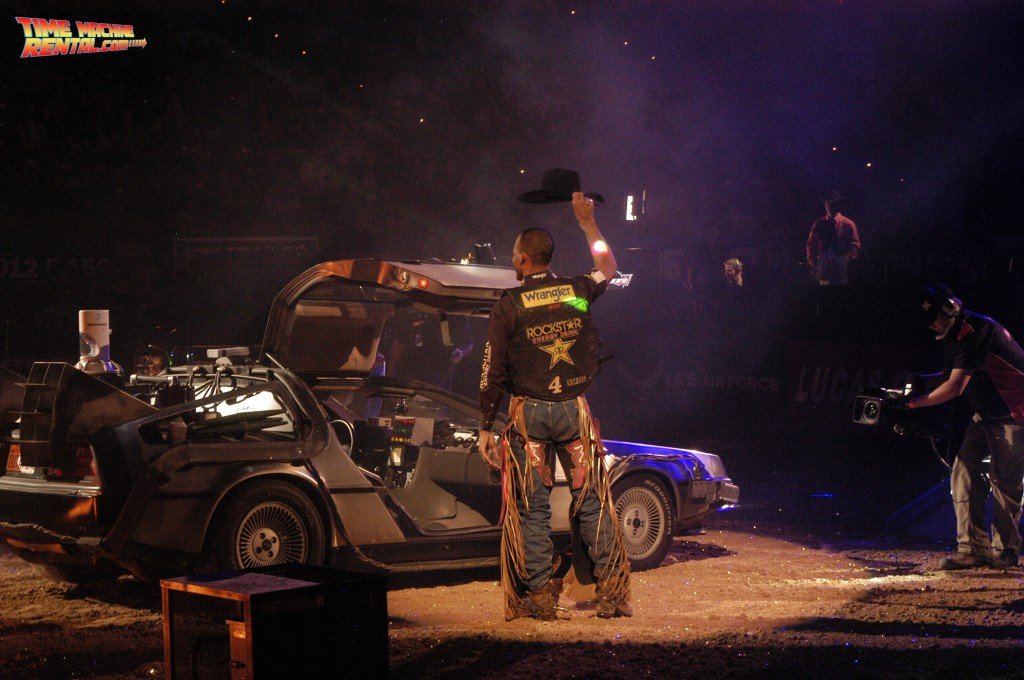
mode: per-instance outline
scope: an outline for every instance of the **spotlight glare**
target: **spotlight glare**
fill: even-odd
[[[608,252],[609,248],[606,242],[602,240],[598,240],[593,243],[592,248],[593,254],[602,254]]]
[[[867,168],[871,168],[872,167],[872,163],[871,162],[867,162],[866,165]]]

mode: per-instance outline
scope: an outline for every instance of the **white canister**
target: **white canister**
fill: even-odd
[[[110,360],[110,339],[111,331],[109,321],[109,310],[79,310],[79,324],[80,358],[76,368],[87,373],[97,373],[120,372],[120,367]]]

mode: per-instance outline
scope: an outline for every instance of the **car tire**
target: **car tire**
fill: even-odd
[[[216,512],[207,537],[203,571],[245,569],[295,562],[319,565],[324,561],[326,540],[323,522],[317,508],[309,498],[292,484],[278,480],[257,481],[249,483],[232,493]]]
[[[660,566],[671,546],[675,528],[675,517],[672,504],[665,487],[660,480],[650,474],[637,474],[618,481],[612,489],[618,521],[631,567],[635,572]]]

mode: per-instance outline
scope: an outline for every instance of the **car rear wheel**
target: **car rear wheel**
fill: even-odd
[[[652,475],[640,474],[622,480],[614,485],[613,490],[616,511],[626,550],[632,569],[637,571],[654,568],[661,564],[670,548],[674,534],[675,520],[671,502],[663,484]]]
[[[216,514],[206,544],[207,566],[214,569],[246,569],[286,563],[322,564],[325,553],[324,525],[316,507],[308,497],[292,485],[278,480],[252,482],[230,496]]]

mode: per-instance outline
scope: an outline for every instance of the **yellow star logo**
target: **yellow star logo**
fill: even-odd
[[[572,340],[565,342],[559,338],[549,345],[539,346],[539,349],[543,350],[551,355],[550,368],[554,367],[559,361],[564,361],[571,365],[575,365],[568,353],[568,351],[576,341]]]

